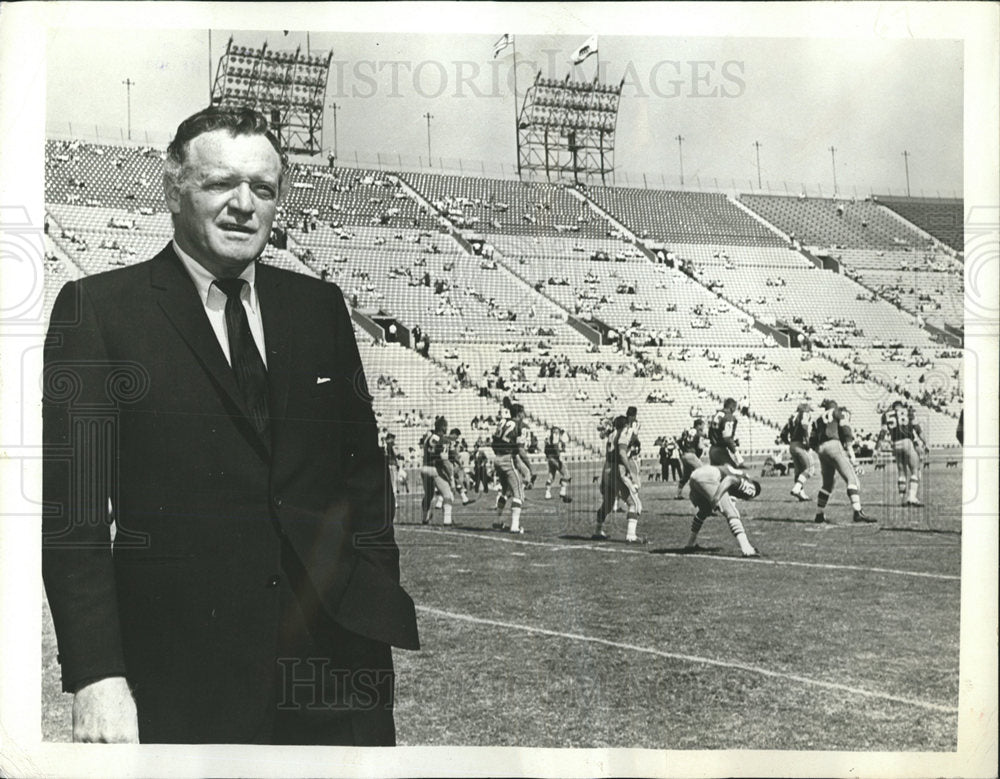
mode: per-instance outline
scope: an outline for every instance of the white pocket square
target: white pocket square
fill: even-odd
[[[326,383],[331,381],[330,377],[323,376],[319,376],[316,380],[317,385]]]

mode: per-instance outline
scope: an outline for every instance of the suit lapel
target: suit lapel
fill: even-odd
[[[241,426],[253,445],[261,451],[266,459],[270,453],[270,442],[266,441],[257,434],[249,420],[249,411],[244,401],[233,371],[227,361],[206,315],[193,282],[170,245],[151,261],[151,284],[158,292],[158,303],[167,318],[198,359],[227,403],[237,412]]]

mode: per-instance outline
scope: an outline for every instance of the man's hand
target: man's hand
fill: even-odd
[[[73,704],[73,741],[88,743],[139,743],[136,707],[125,677],[108,677],[86,685],[76,691]]]

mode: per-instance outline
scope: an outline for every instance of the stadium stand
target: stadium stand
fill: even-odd
[[[546,236],[570,234],[594,238],[606,237],[612,228],[604,218],[592,212],[591,207],[565,187],[551,184],[430,174],[415,174],[403,173],[402,177],[456,227],[486,233]]]
[[[635,229],[637,236],[664,242],[703,243],[717,243],[757,246],[780,246],[788,244],[785,240],[729,201],[724,194],[621,188],[593,187],[585,190],[587,196],[621,222]]]
[[[742,194],[740,201],[804,246],[876,249],[895,249],[903,247],[926,247],[928,239],[870,200],[838,199]]]
[[[964,207],[962,199],[923,198],[877,195],[877,201],[958,252],[964,252]]]

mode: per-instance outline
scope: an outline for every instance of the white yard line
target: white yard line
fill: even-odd
[[[403,525],[395,525],[396,529],[438,535],[456,536],[462,538],[536,547],[559,551],[583,550],[617,554],[646,555],[650,554],[649,548],[624,548],[613,544],[560,543],[533,541],[517,537],[506,536],[487,531],[475,532],[456,530],[447,530],[431,527]],[[955,575],[843,564],[819,563],[763,558],[748,560],[736,557],[670,552],[658,552],[656,556],[692,558],[694,557],[717,562],[798,567],[815,569],[845,571],[855,571],[950,581],[961,581],[961,575]]]
[[[482,618],[421,605],[416,605],[417,610],[439,618],[553,637],[573,641],[586,642],[663,658],[736,670],[851,694],[893,702],[949,714],[957,714],[958,707],[867,690],[842,684],[815,679],[744,664],[684,654],[676,653],[579,634],[562,632],[533,626]]]

